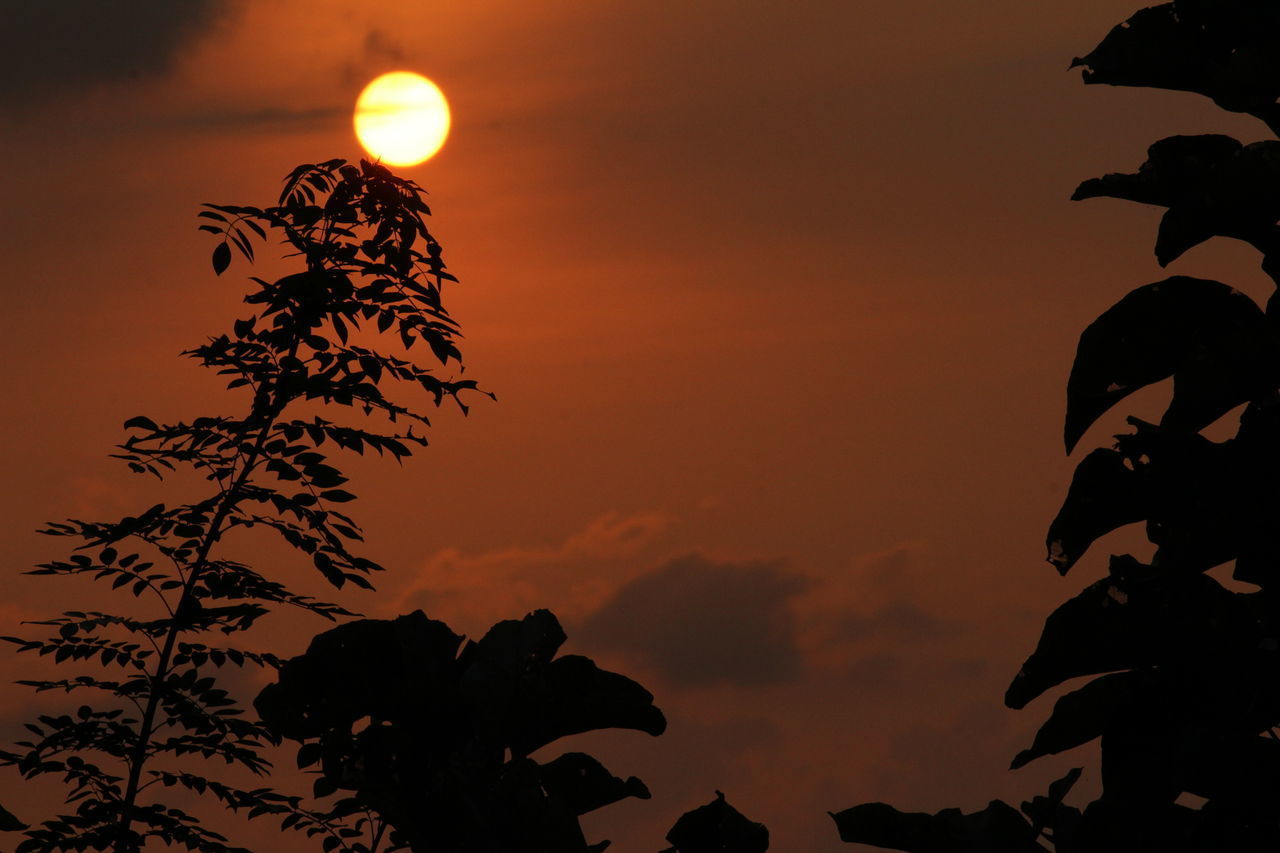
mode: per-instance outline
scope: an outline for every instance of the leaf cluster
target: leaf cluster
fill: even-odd
[[[316,767],[315,795],[351,792],[333,807],[336,815],[372,810],[392,825],[392,843],[414,850],[472,851],[599,851],[609,842],[587,844],[578,822],[579,816],[627,797],[650,797],[641,780],[616,778],[590,755],[571,751],[546,762],[530,755],[564,736],[607,728],[631,728],[657,736],[665,729],[666,721],[642,686],[577,655],[555,656],[566,636],[549,610],[496,624],[479,641],[469,641],[419,611],[391,620],[357,620],[317,635],[305,654],[283,663],[275,683],[265,688],[254,703],[264,724],[276,735],[300,741],[299,767]]]

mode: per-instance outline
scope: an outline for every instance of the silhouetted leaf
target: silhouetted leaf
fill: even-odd
[[[1111,174],[1082,183],[1071,198],[1113,197],[1169,207],[1158,232],[1155,251],[1158,261],[1163,267],[1186,251],[1215,235],[1247,241],[1265,254],[1273,250],[1280,235],[1275,223],[1280,213],[1280,141],[1260,141],[1231,150],[1234,140],[1216,135],[1168,138],[1150,147],[1149,158],[1136,174]]]
[[[0,831],[7,832],[19,831],[26,828],[27,824],[23,823],[6,809],[0,806]]]
[[[1099,677],[1079,689],[1066,694],[1057,701],[1050,716],[1037,733],[1031,747],[1017,754],[1010,765],[1010,769],[1018,769],[1037,758],[1069,750],[1102,736],[1115,709],[1133,700],[1142,676],[1133,672],[1120,672]]]
[[[1096,539],[1126,524],[1144,520],[1149,509],[1141,473],[1135,470],[1118,451],[1099,449],[1090,453],[1077,466],[1063,506],[1049,527],[1047,538],[1048,560],[1064,576]]]
[[[515,754],[526,755],[559,738],[597,729],[612,728],[634,729],[656,737],[666,730],[666,718],[653,703],[653,696],[638,683],[622,675],[600,669],[587,657],[568,655],[556,659],[546,666],[537,690],[524,697],[522,705],[514,706],[507,722],[510,746]]]
[[[727,802],[722,792],[716,790],[716,799],[681,816],[665,837],[675,853],[765,853],[769,844],[769,834],[765,825],[750,821]]]
[[[1244,602],[1207,575],[1164,573],[1126,557],[1112,559],[1111,575],[1088,586],[1082,592],[1057,608],[1046,620],[1037,648],[1023,665],[1007,691],[1005,701],[1010,708],[1021,708],[1041,693],[1072,678],[1176,660],[1189,649],[1206,650],[1245,641],[1236,633],[1223,634],[1218,626],[1236,624],[1244,628],[1250,622]]]
[[[1177,276],[1136,289],[1102,315],[1082,333],[1067,389],[1066,444],[1069,453],[1086,429],[1116,402],[1148,384],[1174,376],[1174,396],[1161,424],[1194,431],[1203,428],[1231,409],[1275,384],[1277,346],[1263,313],[1249,297],[1217,281]]]
[[[650,799],[649,789],[635,776],[624,780],[612,775],[594,758],[583,753],[572,752],[565,754],[550,762],[540,765],[538,771],[542,786],[565,808],[573,815],[581,815],[629,797]]]
[[[123,425],[124,429],[140,428],[155,431],[160,427],[152,420],[144,416],[135,416],[125,421]]]
[[[1280,92],[1280,67],[1272,47],[1280,37],[1280,20],[1274,7],[1264,2],[1188,2],[1184,0],[1142,9],[1116,27],[1087,56],[1073,60],[1072,67],[1085,65],[1084,83],[1155,87],[1203,94],[1225,109],[1251,113],[1266,121],[1274,121],[1274,107]]]
[[[1002,801],[994,800],[981,812],[964,814],[958,809],[947,809],[935,814],[902,812],[884,803],[863,804],[831,815],[835,821],[842,841],[870,845],[916,853],[1044,853],[1031,827],[1018,811]]]
[[[231,260],[231,254],[229,245],[226,241],[217,245],[214,249],[212,255],[212,264],[215,274],[219,275],[227,269]]]

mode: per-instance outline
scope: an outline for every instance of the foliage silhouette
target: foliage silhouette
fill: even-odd
[[[1117,436],[1114,448],[1094,450],[1081,461],[1047,539],[1049,563],[1065,575],[1103,534],[1140,520],[1156,549],[1149,565],[1129,555],[1111,557],[1107,574],[1048,616],[1039,644],[1010,685],[1005,703],[1016,709],[1074,677],[1098,676],[1060,697],[1030,747],[1014,757],[1013,768],[1100,739],[1102,795],[1082,812],[1061,802],[1080,772],[1076,770],[1018,810],[996,800],[980,813],[905,814],[878,802],[834,814],[842,839],[910,851],[1054,851],[1061,853],[1257,851],[1280,849],[1280,608],[1280,533],[1280,303],[1273,294],[1265,310],[1247,296],[1217,281],[1176,276],[1133,290],[1084,331],[1068,383],[1064,439],[1069,453],[1097,418],[1136,389],[1173,377],[1174,394],[1158,425],[1129,417],[1133,432]],[[1137,12],[1082,60],[1085,82],[1178,89],[1204,94],[1226,109],[1253,114],[1280,134],[1280,7],[1260,0],[1179,0]],[[1174,136],[1154,143],[1138,173],[1108,175],[1082,183],[1072,198],[1112,197],[1167,207],[1154,247],[1162,267],[1213,235],[1245,240],[1263,254],[1262,267],[1280,286],[1280,141],[1244,144],[1223,135]],[[1199,432],[1243,403],[1238,432],[1228,441],[1211,441]],[[1235,579],[1258,586],[1255,592],[1232,591],[1204,572],[1232,561]],[[1185,792],[1205,799],[1200,809],[1179,804]]]
[[[353,792],[333,806],[337,815],[375,813],[391,824],[390,849],[467,853],[600,851],[609,843],[587,844],[579,824],[579,816],[627,797],[650,797],[641,780],[615,778],[593,757],[572,751],[545,763],[529,755],[567,735],[607,728],[629,728],[657,736],[667,725],[647,690],[621,675],[598,669],[590,659],[575,655],[555,656],[566,636],[550,611],[538,610],[517,621],[502,621],[473,643],[419,611],[391,620],[356,620],[318,635],[304,654],[283,664],[276,683],[265,688],[254,703],[265,725],[276,735],[300,741],[299,767],[319,766],[314,794],[323,797],[340,790]]]
[[[372,587],[368,578],[382,567],[351,550],[361,538],[359,525],[337,508],[355,498],[328,453],[372,450],[400,461],[426,440],[413,427],[428,425],[428,417],[383,393],[391,381],[419,387],[436,406],[475,388],[474,381],[444,379],[408,359],[372,348],[380,333],[393,333],[404,351],[422,343],[443,367],[459,359],[457,327],[441,303],[442,282],[453,280],[423,219],[429,212],[419,187],[374,163],[333,160],[292,170],[275,207],[204,205],[201,228],[220,238],[211,256],[215,274],[228,269],[234,248],[252,261],[255,241],[277,233],[303,268],[271,282],[258,277],[246,301],[258,312],[185,354],[248,392],[247,411],[240,416],[205,416],[163,425],[143,415],[125,422],[132,433],[114,455],[135,471],[161,477],[188,468],[213,486],[210,496],[193,503],[156,505],[120,520],[52,522],[43,533],[79,540],[70,558],[45,563],[29,574],[85,577],[157,605],[145,612],[140,602],[127,612],[71,611],[37,623],[53,630],[39,639],[7,637],[19,650],[93,666],[92,672],[65,678],[22,682],[40,691],[88,692],[102,697],[70,714],[44,715],[28,726],[32,736],[0,756],[28,779],[47,774],[62,776],[74,809],[27,829],[16,851],[91,850],[138,851],[151,839],[211,853],[240,849],[156,795],[173,786],[211,796],[233,810],[282,817],[282,825],[326,838],[326,849],[344,847],[354,831],[268,788],[241,790],[208,778],[190,759],[216,760],[263,776],[270,767],[263,750],[279,737],[246,715],[216,678],[225,667],[277,667],[272,654],[204,642],[205,635],[244,632],[275,605],[291,605],[330,620],[353,615],[341,606],[300,595],[223,552],[224,539],[237,528],[270,530],[299,552],[334,586]],[[375,429],[334,422],[315,413],[337,407],[407,425]],[[3,811],[0,830],[21,830],[21,823]]]

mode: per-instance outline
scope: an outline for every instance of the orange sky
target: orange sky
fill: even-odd
[[[404,172],[431,191],[434,231],[462,284],[447,295],[464,331],[467,370],[500,400],[439,418],[428,451],[405,466],[350,465],[373,556],[391,568],[378,593],[342,599],[374,616],[420,608],[470,634],[543,605],[562,615],[573,649],[641,680],[671,720],[662,739],[631,733],[581,739],[617,774],[642,776],[656,796],[603,809],[588,825],[622,853],[654,850],[677,815],[722,791],[746,814],[771,826],[774,851],[844,851],[825,812],[872,799],[926,811],[1036,794],[1069,761],[1004,771],[1046,713],[1048,700],[1008,713],[1000,699],[1050,609],[1103,571],[1105,555],[1130,541],[1103,542],[1064,582],[1043,561],[1043,535],[1072,471],[1060,444],[1064,381],[1080,330],[1130,288],[1176,273],[1219,278],[1258,297],[1268,291],[1251,249],[1219,241],[1194,250],[1164,274],[1151,255],[1157,211],[1115,202],[1068,203],[1078,180],[1138,166],[1150,141],[1175,133],[1228,132],[1252,142],[1266,130],[1189,95],[1085,87],[1065,67],[1135,8],[1122,2],[670,2],[225,2],[177,3],[147,24],[74,17],[83,0],[30,8],[0,46],[0,104],[6,109],[2,360],[8,380],[0,446],[7,478],[1,546],[14,573],[60,553],[32,530],[47,519],[130,513],[163,496],[104,457],[129,415],[179,419],[235,404],[176,354],[239,317],[243,266],[216,280],[194,218],[199,202],[268,203],[297,162],[358,155],[349,113],[361,86],[378,73],[404,67],[432,77],[451,100],[455,129],[440,156]],[[52,582],[6,581],[2,627],[66,607],[78,593]],[[325,625],[280,617],[257,636],[290,655]],[[12,724],[31,708],[25,692],[0,694],[0,717]],[[1123,427],[1116,412],[1085,436],[1080,455]],[[0,677],[30,677],[31,665],[6,655]],[[306,573],[282,565],[283,576],[320,591]],[[1154,407],[1167,388],[1138,397]],[[238,838],[271,838],[265,825]]]

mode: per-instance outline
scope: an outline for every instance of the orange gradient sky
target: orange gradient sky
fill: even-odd
[[[1123,533],[1102,544],[1064,581],[1043,560],[1043,536],[1073,469],[1060,444],[1065,379],[1080,330],[1129,289],[1174,273],[1218,278],[1263,299],[1268,289],[1251,249],[1217,240],[1161,271],[1151,256],[1158,211],[1120,202],[1068,202],[1080,179],[1137,168],[1150,141],[1176,133],[1225,132],[1253,142],[1266,129],[1190,95],[1084,86],[1066,67],[1136,7],[1124,2],[701,2],[228,2],[178,3],[120,39],[81,2],[27,8],[0,49],[5,197],[0,207],[4,286],[3,550],[7,563],[0,629],[83,602],[85,590],[14,576],[62,552],[32,531],[47,519],[124,515],[162,499],[162,489],[105,458],[129,415],[184,419],[237,404],[177,353],[240,317],[246,265],[216,279],[194,217],[200,202],[269,204],[296,163],[361,155],[350,124],[355,96],[378,73],[407,68],[433,79],[449,99],[454,122],[447,146],[425,165],[401,170],[431,192],[432,228],[461,284],[445,295],[463,329],[466,372],[499,396],[465,417],[441,412],[428,449],[405,465],[349,465],[372,556],[390,568],[377,593],[341,593],[344,604],[383,617],[420,607],[467,633],[548,606],[566,623],[570,647],[643,682],[671,720],[661,739],[630,733],[578,739],[615,773],[643,777],[655,798],[609,806],[587,822],[620,853],[656,850],[677,815],[722,792],[749,817],[767,823],[780,853],[844,851],[825,812],[876,799],[919,811],[1030,797],[1077,757],[1004,770],[1044,717],[1050,700],[1010,713],[1000,699],[1052,607],[1102,572],[1107,551],[1128,547]],[[324,625],[281,615],[247,639],[293,655]],[[0,717],[8,733],[36,706],[25,691],[3,688]],[[318,580],[273,551],[257,561],[315,593]],[[1123,427],[1118,411],[1087,434],[1080,455]],[[0,678],[30,677],[39,667],[5,652]],[[266,846],[272,827],[235,824],[235,841]],[[0,787],[18,812],[17,779],[8,774]],[[1168,390],[1162,385],[1138,397],[1153,408]]]

